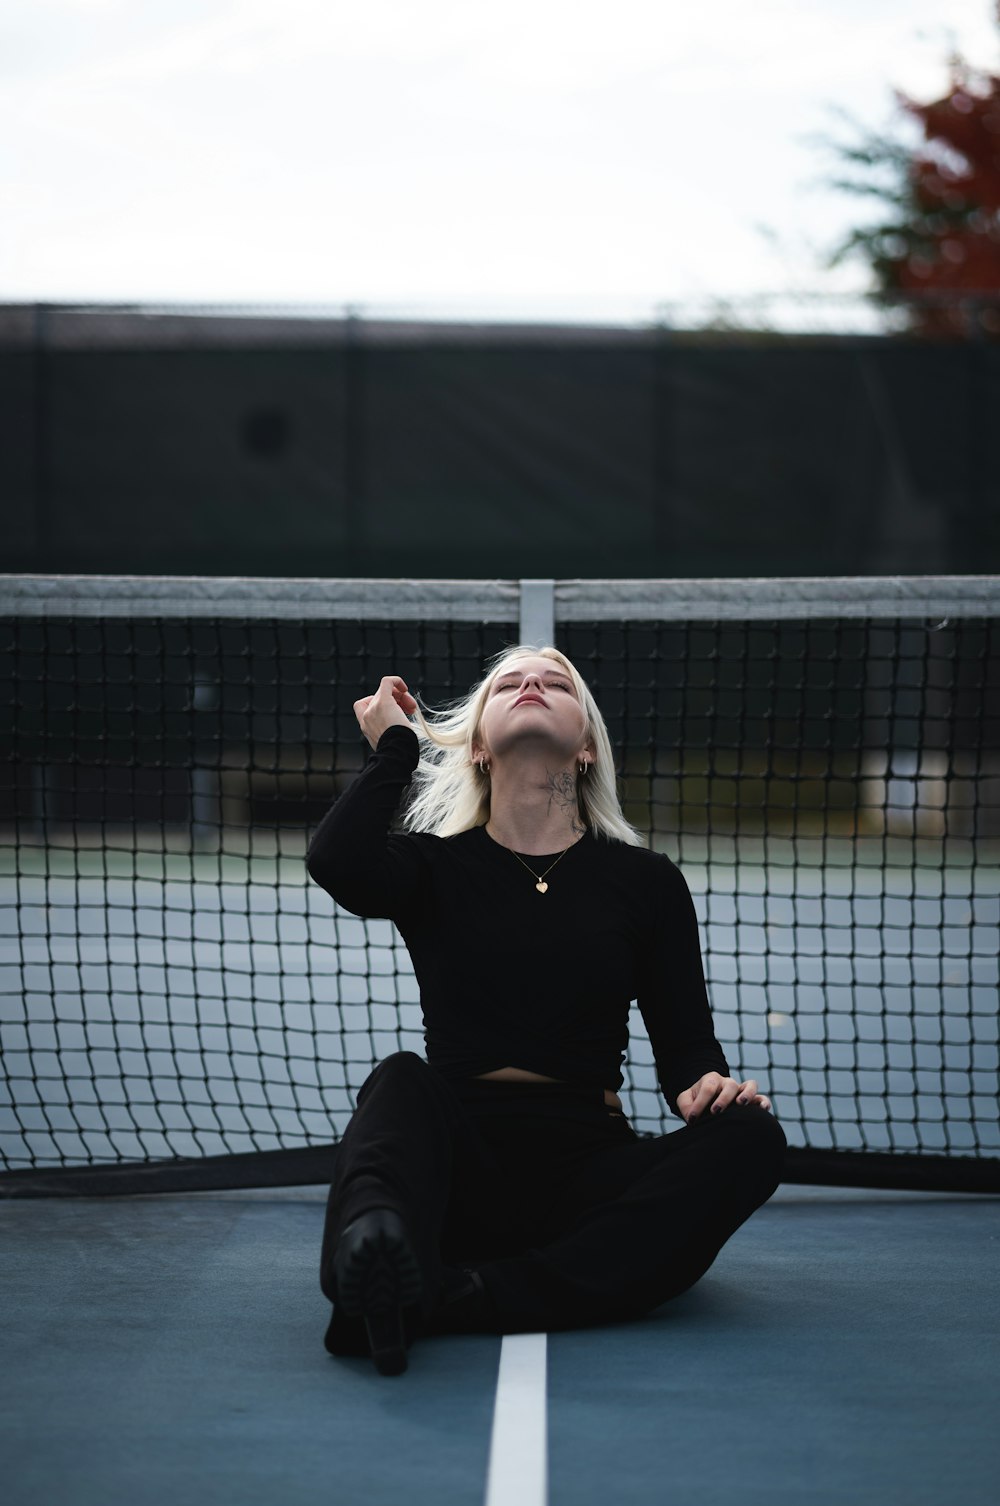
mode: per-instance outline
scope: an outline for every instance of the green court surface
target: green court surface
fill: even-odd
[[[502,1350],[514,1355],[512,1340],[486,1336],[435,1338],[416,1344],[403,1377],[382,1378],[366,1360],[332,1359],[321,1346],[328,1309],[316,1275],[325,1196],[323,1188],[119,1199],[13,1201],[0,1205],[0,1271],[3,1283],[0,1441],[6,1506],[170,1506],[178,1502],[286,1506],[309,1503],[525,1506],[632,1506],[638,1503],[935,1503],[993,1506],[1000,1467],[1000,1305],[996,1304],[1000,1198],[786,1186],[735,1235],[698,1287],[637,1323],[547,1336],[519,1350],[526,1365],[543,1365],[494,1436]]]

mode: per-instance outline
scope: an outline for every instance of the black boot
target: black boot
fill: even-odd
[[[338,1240],[333,1262],[336,1286],[335,1316],[327,1336],[327,1348],[337,1341],[333,1331],[338,1322],[336,1308],[345,1319],[363,1319],[372,1360],[382,1375],[401,1374],[407,1367],[406,1351],[411,1341],[402,1309],[421,1303],[422,1279],[420,1267],[404,1222],[394,1209],[378,1208],[361,1215],[344,1229]],[[345,1352],[339,1347],[332,1352]]]

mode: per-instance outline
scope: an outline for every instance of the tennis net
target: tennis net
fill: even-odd
[[[998,1009],[1000,922],[1000,581],[994,578],[791,581],[313,581],[2,577],[0,660],[10,714],[3,736],[0,824],[0,1193],[18,1195],[321,1182],[371,1066],[393,1050],[423,1050],[419,996],[404,946],[391,924],[349,916],[305,876],[307,834],[365,761],[351,704],[394,670],[432,707],[467,691],[492,653],[517,641],[558,643],[584,673],[608,722],[627,816],[682,867],[696,901],[717,1029],[735,1074],[760,1080],[789,1139],[789,1181],[983,1190],[1000,1188]],[[636,1130],[657,1134],[678,1126],[664,1109],[641,1019],[634,1011],[623,1099]]]

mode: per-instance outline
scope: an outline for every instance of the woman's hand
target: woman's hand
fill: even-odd
[[[682,1116],[688,1124],[696,1122],[703,1112],[720,1113],[734,1101],[743,1104],[754,1104],[766,1110],[771,1110],[771,1102],[765,1095],[758,1093],[756,1080],[747,1080],[743,1082],[712,1072],[701,1077],[696,1084],[677,1095],[677,1106]]]
[[[390,675],[382,677],[377,692],[355,702],[353,708],[362,732],[373,749],[384,731],[391,725],[411,725],[406,714],[417,711],[416,701],[409,693],[406,685],[402,678]]]

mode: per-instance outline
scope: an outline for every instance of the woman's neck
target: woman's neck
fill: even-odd
[[[586,827],[579,813],[575,770],[532,760],[492,767],[490,813],[487,832],[496,842],[525,854],[546,854],[570,847],[584,835]]]

